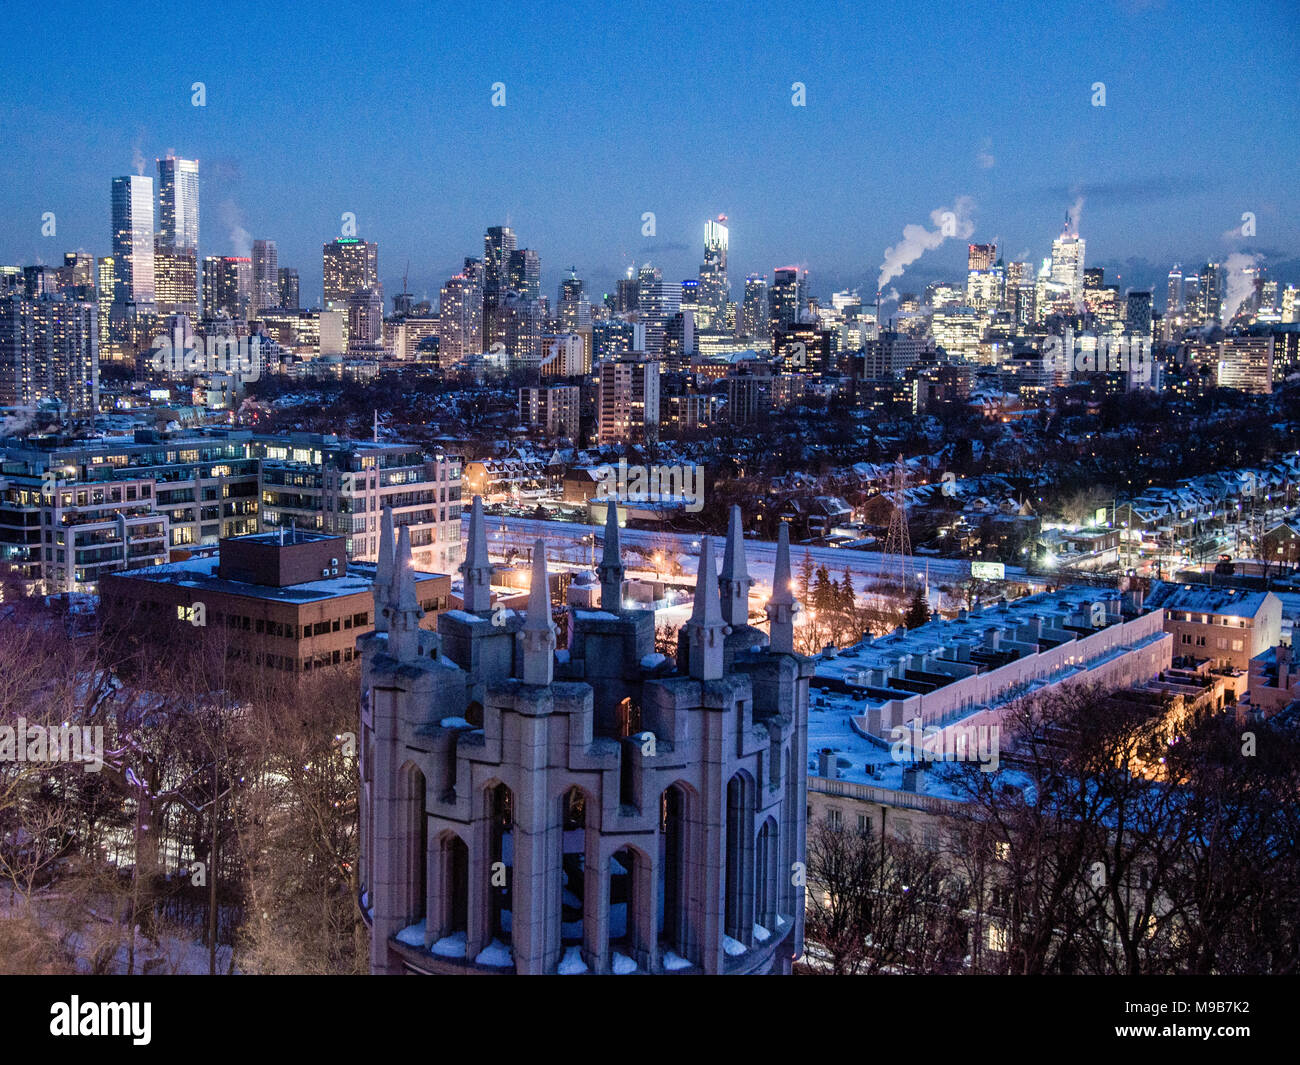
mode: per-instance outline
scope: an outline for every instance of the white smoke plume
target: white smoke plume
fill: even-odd
[[[1085,199],[1082,195],[1078,195],[1068,210],[1067,215],[1070,234],[1076,237],[1079,235],[1079,226]]]
[[[222,224],[227,230],[232,255],[242,257],[251,256],[251,234],[243,225],[244,217],[242,211],[232,199],[226,199],[218,206]]]
[[[937,228],[931,231],[922,225],[909,224],[904,227],[902,241],[886,249],[877,284],[878,289],[903,274],[904,270],[927,251],[936,249],[950,236],[965,239],[973,234],[975,228],[970,216],[974,206],[974,200],[968,196],[959,196],[951,208],[940,207],[931,212],[930,218]]]
[[[1260,255],[1235,252],[1227,257],[1224,267],[1226,278],[1226,290],[1221,310],[1221,320],[1225,326],[1230,322],[1244,301],[1252,295],[1254,290],[1253,276],[1246,273],[1247,269],[1256,265],[1261,259]]]
[[[147,167],[147,161],[142,151],[142,140],[137,140],[133,146],[132,163],[134,169],[137,175],[143,176]]]

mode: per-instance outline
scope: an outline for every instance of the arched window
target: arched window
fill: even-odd
[[[631,847],[623,847],[609,859],[608,916],[609,954],[611,970],[616,973],[629,971],[647,955],[642,937],[647,930],[643,926],[648,874],[648,866],[643,854]]]
[[[489,926],[491,935],[507,946],[511,943],[513,872],[514,853],[513,842],[513,795],[505,784],[499,784],[488,791],[489,847]]]
[[[688,835],[687,814],[687,792],[679,785],[673,785],[661,792],[660,809],[659,841],[660,849],[658,934],[663,947],[685,958],[687,949],[687,839]]]
[[[753,822],[754,788],[752,779],[745,772],[737,772],[728,783],[727,790],[725,892],[724,934],[748,946],[751,942],[754,907],[754,843]]]
[[[469,863],[468,847],[461,837],[449,831],[440,838],[437,870],[440,911],[435,932],[439,938],[464,936],[468,929]]]
[[[423,773],[411,763],[405,763],[399,771],[399,794],[401,801],[403,846],[402,850],[403,892],[401,903],[408,924],[416,923],[426,915],[426,904],[428,856],[427,822],[425,801],[426,783]]]
[[[774,930],[780,903],[778,872],[779,865],[778,826],[774,818],[768,817],[759,830],[756,848],[756,922],[770,931]]]
[[[587,798],[580,788],[573,787],[562,797],[561,890],[561,943],[566,946],[584,946],[584,924],[586,889],[586,830]]]

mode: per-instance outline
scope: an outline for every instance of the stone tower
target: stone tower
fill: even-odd
[[[535,543],[527,613],[492,609],[482,501],[474,499],[464,566],[464,609],[440,615],[437,635],[420,629],[406,535],[393,545],[391,516],[385,512],[375,588],[377,630],[357,641],[362,654],[362,910],[372,930],[371,967],[375,973],[782,973],[802,951],[809,662],[795,653],[783,629],[793,615],[787,538],[780,540],[777,570],[788,575],[768,605],[774,639],[747,624],[749,579],[738,515],[732,519],[719,578],[710,540],[702,542],[694,611],[680,634],[676,660],[655,652],[653,611],[625,608],[616,511],[609,507],[598,610],[568,609],[568,651],[557,655],[545,545]]]

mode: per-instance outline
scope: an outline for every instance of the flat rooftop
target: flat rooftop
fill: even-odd
[[[345,574],[282,587],[270,586],[220,578],[216,576],[219,559],[214,555],[161,565],[117,572],[111,577],[148,581],[152,583],[288,603],[303,604],[372,591],[376,567],[369,563],[352,562],[347,565]],[[445,575],[416,571],[415,578],[417,583],[435,579]]]

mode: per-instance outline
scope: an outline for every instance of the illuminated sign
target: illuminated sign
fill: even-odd
[[[1001,563],[997,563],[973,561],[971,565],[971,576],[975,578],[993,580],[1001,580],[1005,578],[1005,566]]]

